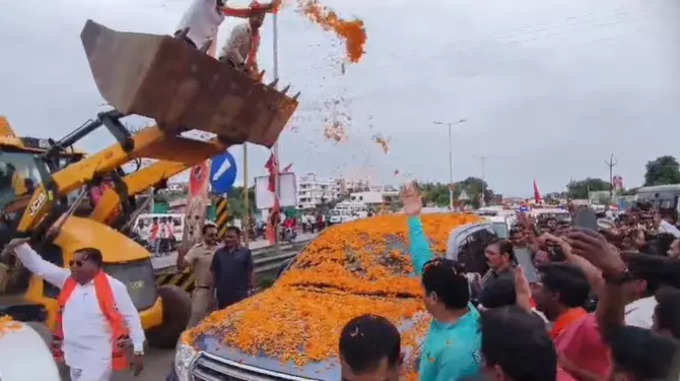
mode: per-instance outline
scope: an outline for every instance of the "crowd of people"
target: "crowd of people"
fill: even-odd
[[[446,381],[453,380],[563,381],[580,380],[679,380],[680,364],[680,235],[672,213],[642,204],[613,219],[594,219],[591,229],[550,218],[537,221],[521,214],[507,241],[492,234],[476,236],[477,253],[462,252],[444,259],[432,254],[420,220],[422,201],[414,186],[406,186],[401,194],[407,221],[410,260],[423,288],[423,303],[432,320],[420,349],[418,371],[420,380]],[[60,289],[58,325],[54,338],[55,357],[62,357],[70,367],[72,380],[108,379],[112,370],[125,366],[125,350],[131,365],[138,373],[142,368],[144,333],[124,284],[102,272],[102,254],[93,248],[78,249],[69,270],[50,264],[33,251],[25,239],[14,239],[4,249],[15,253],[24,266]],[[202,229],[203,240],[177,259],[179,268],[190,266],[196,278],[189,327],[198,323],[214,308],[222,309],[249,296],[253,289],[253,260],[249,249],[242,247],[240,229],[231,226],[221,242],[215,225],[207,224]],[[342,380],[399,380],[403,360],[399,330],[386,318],[365,314],[349,321],[338,338]],[[95,312],[103,324],[82,325],[82,315]],[[108,352],[109,356],[87,357],[92,353]],[[475,255],[485,263],[472,260]]]
[[[405,212],[408,216],[409,250],[415,271],[420,276],[424,293],[424,305],[433,319],[420,352],[419,375],[420,380],[511,380],[515,381],[580,380],[677,380],[680,366],[680,259],[678,255],[680,234],[670,212],[656,210],[647,204],[639,206],[613,220],[598,220],[593,230],[550,219],[536,222],[523,214],[512,230],[510,240],[502,240],[491,234],[478,246],[485,248],[476,255],[486,260],[487,270],[480,272],[479,263],[462,258],[446,259],[432,256],[419,219],[422,202],[416,190],[408,185],[401,194]],[[351,320],[343,329],[339,342],[343,380],[398,380],[402,361],[399,332],[393,324],[380,316],[364,315]]]

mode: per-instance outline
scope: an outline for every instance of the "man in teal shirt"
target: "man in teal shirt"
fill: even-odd
[[[413,266],[416,274],[421,276],[422,285],[424,289],[424,305],[433,318],[421,352],[419,371],[419,379],[425,381],[455,381],[478,373],[481,360],[480,352],[481,338],[479,328],[479,313],[469,302],[470,297],[467,279],[455,270],[453,261],[441,258],[433,258],[424,234],[419,216],[422,206],[420,196],[411,184],[402,189],[402,199],[404,210],[408,217],[409,249]]]

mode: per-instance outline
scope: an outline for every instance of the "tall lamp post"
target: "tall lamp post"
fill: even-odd
[[[451,122],[433,121],[433,124],[438,125],[443,125],[448,126],[449,150],[449,181],[450,179],[449,188],[449,210],[453,210],[453,183],[454,185],[453,176],[453,163],[452,140],[452,127],[455,125],[459,125],[466,122],[466,118],[462,118],[455,122]]]

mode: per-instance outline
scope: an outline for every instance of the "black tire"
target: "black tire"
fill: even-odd
[[[146,337],[150,345],[154,347],[170,349],[175,347],[180,335],[185,329],[189,320],[191,312],[191,300],[190,296],[187,292],[176,286],[163,286],[158,289],[158,293],[162,300],[163,308],[162,316],[163,320],[161,325],[147,330]]]

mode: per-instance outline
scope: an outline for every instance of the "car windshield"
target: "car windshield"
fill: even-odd
[[[504,222],[493,222],[492,227],[497,236],[502,239],[507,239],[509,236],[508,228],[506,223]]]
[[[0,152],[0,211],[5,212],[5,208],[13,201],[22,196],[28,196],[32,193],[35,186],[41,182],[40,170],[33,154],[24,152]]]

